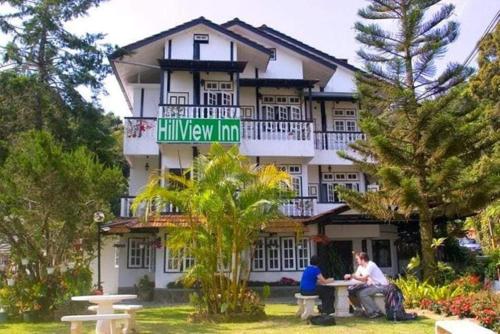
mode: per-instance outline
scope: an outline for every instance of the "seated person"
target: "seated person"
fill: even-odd
[[[334,288],[323,285],[328,283],[333,282],[333,278],[325,279],[318,266],[319,264],[319,257],[315,255],[310,258],[310,264],[304,271],[300,283],[300,293],[305,296],[318,295],[322,303],[322,306],[320,312],[324,314],[330,314],[334,313]]]
[[[343,278],[347,280],[352,279],[360,281],[366,284],[366,286],[360,289],[356,289],[356,293],[353,297],[350,293],[349,298],[353,306],[358,309],[362,306],[366,315],[370,318],[375,318],[383,315],[377,306],[373,298],[376,293],[384,293],[389,283],[381,270],[374,262],[370,261],[368,255],[364,252],[360,252],[356,254],[356,259],[358,267],[354,274],[346,274]]]

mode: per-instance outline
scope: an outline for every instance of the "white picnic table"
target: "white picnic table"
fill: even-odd
[[[349,307],[350,303],[348,297],[348,287],[354,285],[358,284],[362,284],[363,282],[353,279],[349,280],[336,280],[330,283],[327,283],[326,286],[335,287],[335,316],[340,317],[348,317],[353,315],[349,311]]]
[[[136,299],[138,295],[128,294],[124,294],[118,295],[98,295],[80,296],[76,296],[72,297],[72,301],[86,301],[97,305],[96,314],[113,314],[113,304],[118,303],[124,300],[132,299]],[[98,320],[96,324],[96,334],[110,334],[110,324],[109,320]]]

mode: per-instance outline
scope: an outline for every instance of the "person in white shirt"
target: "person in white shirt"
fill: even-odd
[[[386,287],[389,283],[385,276],[378,266],[369,259],[368,255],[364,252],[356,253],[356,259],[358,267],[354,274],[346,274],[343,279],[347,280],[354,279],[362,282],[366,284],[366,286],[356,291],[355,299],[354,296],[350,296],[350,300],[354,307],[362,306],[366,314],[370,318],[374,318],[383,315],[377,306],[373,298],[376,293],[384,293]]]

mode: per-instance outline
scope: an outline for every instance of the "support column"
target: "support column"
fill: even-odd
[[[312,115],[312,91],[310,86],[308,89],[309,98],[308,96],[309,112],[309,119],[311,122],[313,118]]]

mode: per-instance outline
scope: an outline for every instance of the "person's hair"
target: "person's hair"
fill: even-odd
[[[365,252],[359,252],[355,255],[358,257],[362,260],[366,262],[370,261],[369,260],[369,257],[367,253]]]
[[[310,259],[310,263],[311,265],[315,265],[315,266],[319,265],[319,263],[320,261],[318,256],[317,255],[313,255]]]

